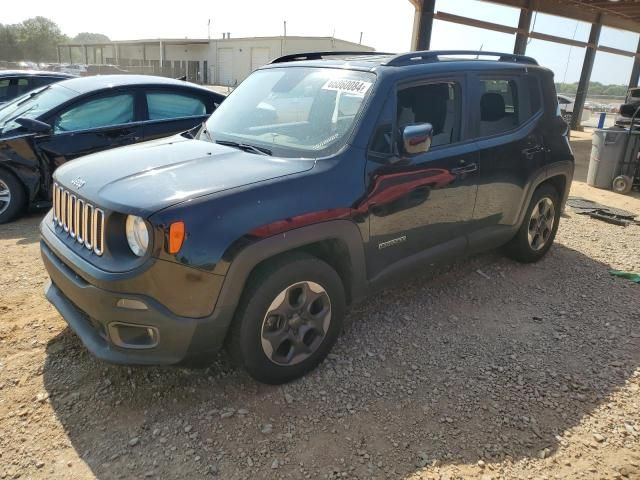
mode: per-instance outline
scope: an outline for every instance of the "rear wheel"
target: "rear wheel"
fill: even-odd
[[[624,194],[628,194],[632,189],[633,185],[633,181],[631,177],[624,175],[620,175],[613,180],[612,185],[612,190],[617,193]]]
[[[549,184],[542,184],[534,193],[522,224],[516,235],[505,247],[506,254],[515,260],[527,263],[538,261],[545,255],[553,243],[558,228],[560,213],[560,203],[558,191]]]
[[[341,329],[345,310],[345,296],[342,281],[334,269],[324,262],[312,256],[295,253],[270,261],[258,268],[248,282],[226,346],[234,360],[258,381],[271,384],[279,384],[298,378],[317,366],[326,356],[337,339]]]
[[[24,189],[19,180],[11,173],[0,168],[0,224],[11,221],[23,211],[26,201],[26,197]]]

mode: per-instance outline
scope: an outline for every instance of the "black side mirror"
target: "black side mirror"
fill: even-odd
[[[37,133],[50,133],[52,128],[51,125],[48,124],[39,120],[23,117],[15,119],[16,123],[25,128],[30,132]]]
[[[429,123],[407,124],[402,130],[402,140],[401,144],[402,154],[410,156],[427,152],[431,146],[433,135],[433,126]]]

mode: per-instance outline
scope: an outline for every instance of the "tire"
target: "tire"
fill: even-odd
[[[262,265],[252,274],[246,285],[227,340],[227,349],[234,361],[258,381],[269,384],[282,384],[300,377],[317,366],[327,355],[335,343],[341,330],[346,307],[344,287],[336,271],[326,263],[310,255],[299,253],[292,253],[273,259]]]
[[[517,233],[511,241],[505,245],[505,254],[518,262],[529,263],[536,262],[544,257],[553,244],[558,228],[560,216],[560,199],[558,191],[552,186],[544,183],[535,190],[528,207],[523,221]],[[553,218],[551,219],[545,214],[541,214],[547,207],[552,207]],[[534,216],[534,209],[538,209],[536,214]],[[530,239],[530,229],[533,231]],[[540,221],[544,217],[547,221]]]
[[[14,219],[23,212],[26,202],[26,194],[23,186],[17,178],[13,174],[6,170],[0,169],[0,224],[6,223]]]
[[[620,175],[613,180],[612,185],[612,190],[617,193],[623,194],[627,194],[631,192],[633,185],[633,181],[631,177],[623,175]]]

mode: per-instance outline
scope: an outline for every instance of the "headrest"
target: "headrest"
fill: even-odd
[[[481,121],[496,121],[502,119],[505,115],[505,105],[504,100],[501,94],[492,92],[489,92],[482,95],[481,100]]]

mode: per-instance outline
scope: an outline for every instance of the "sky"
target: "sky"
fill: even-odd
[[[207,38],[209,18],[211,38],[221,37],[223,32],[230,32],[232,37],[281,35],[285,19],[288,35],[331,36],[358,43],[362,31],[362,42],[381,51],[402,52],[410,49],[414,10],[409,0],[325,0],[320,3],[301,0],[191,0],[179,8],[171,1],[131,0],[109,0],[108,7],[95,12],[87,0],[31,0],[24,3],[14,3],[12,9],[3,9],[1,23],[17,23],[34,16],[44,16],[56,22],[66,34],[72,37],[81,32],[103,33],[115,40],[147,38]],[[431,49],[482,49],[486,51],[512,51],[515,36],[436,20],[434,24]],[[532,39],[526,53],[553,70],[557,81],[575,82],[579,79],[585,49]],[[436,10],[517,27],[519,10],[476,0],[436,0]],[[591,80],[609,84],[628,84],[633,59],[598,51]],[[533,29],[539,32],[586,41],[589,34],[589,24],[537,13]],[[638,34],[603,27],[599,43],[607,46],[634,51],[638,44]]]

